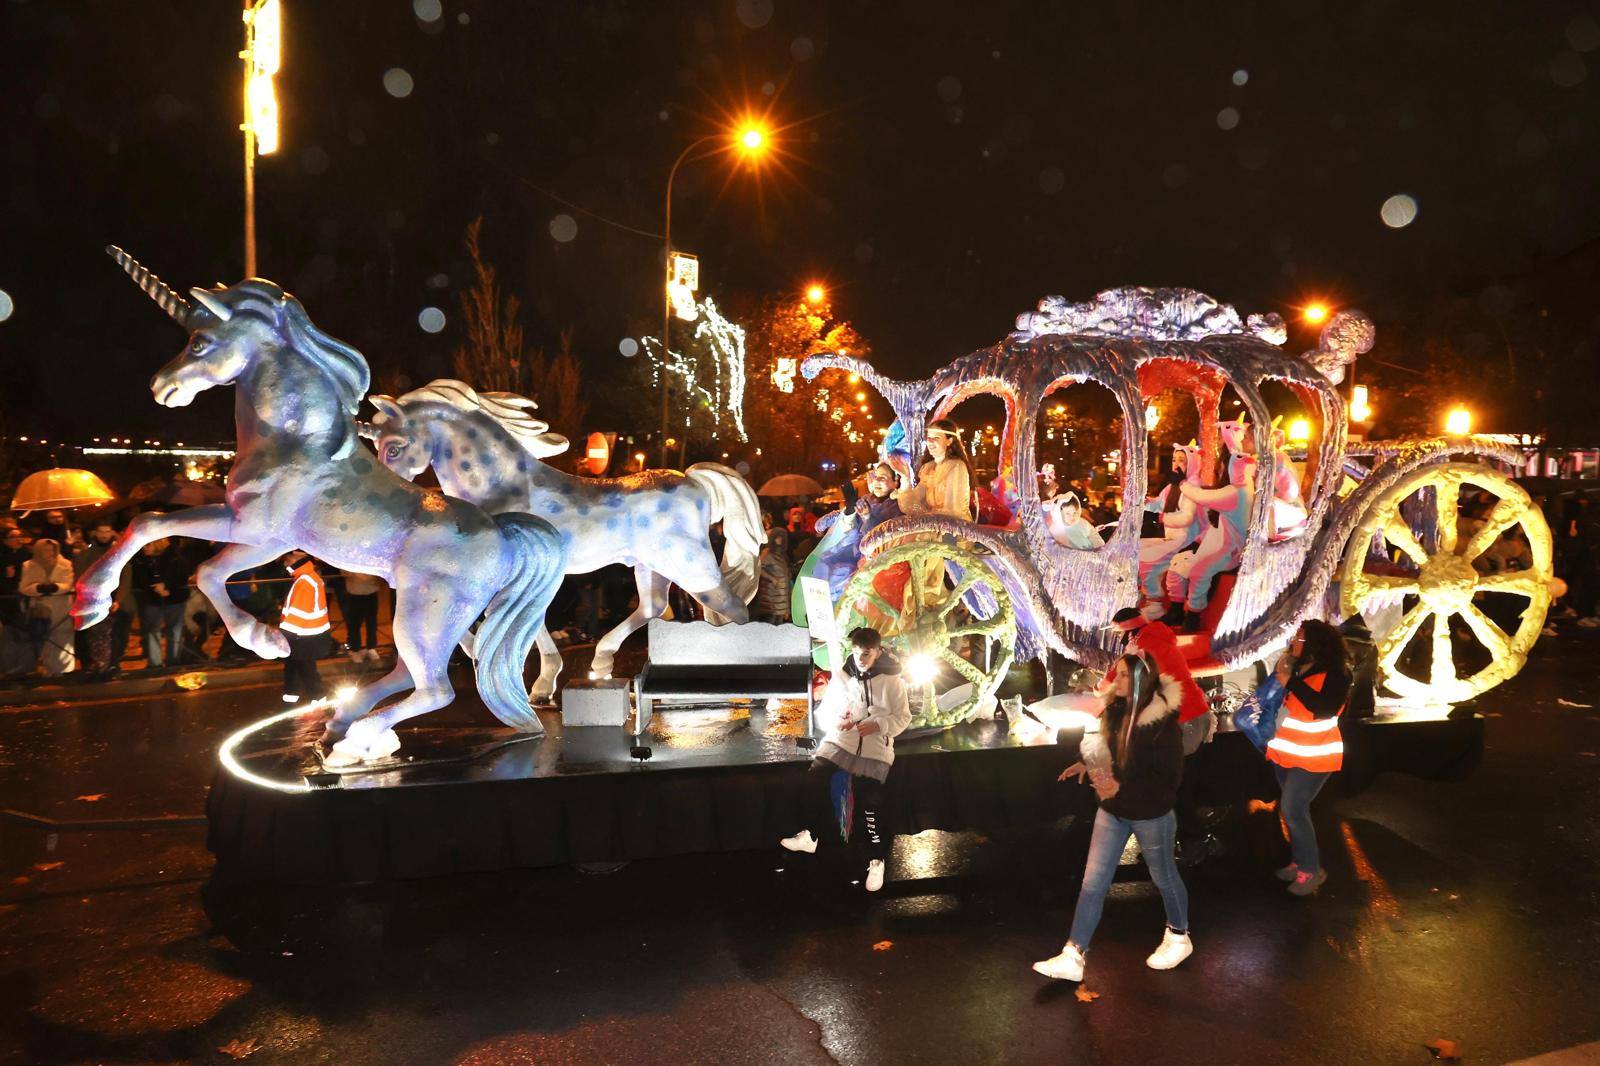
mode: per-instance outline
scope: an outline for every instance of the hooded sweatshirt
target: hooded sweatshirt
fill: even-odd
[[[856,775],[884,781],[894,760],[894,739],[909,725],[911,716],[900,664],[892,655],[884,651],[868,671],[860,671],[852,655],[830,681],[819,710],[819,718],[829,726],[829,733],[817,749],[816,756]],[[875,732],[863,737],[855,727],[869,720],[879,728]]]

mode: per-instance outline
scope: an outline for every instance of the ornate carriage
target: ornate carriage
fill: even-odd
[[[1217,428],[1224,389],[1231,385],[1249,419],[1257,455],[1272,455],[1272,419],[1260,386],[1274,380],[1294,392],[1318,430],[1304,460],[1305,527],[1296,537],[1271,536],[1274,463],[1258,463],[1247,540],[1237,569],[1220,578],[1205,631],[1184,640],[1197,673],[1215,673],[1247,664],[1284,644],[1303,618],[1386,614],[1391,626],[1376,625],[1380,683],[1399,696],[1438,703],[1463,700],[1515,674],[1542,629],[1551,594],[1550,532],[1526,493],[1499,468],[1517,457],[1509,444],[1484,435],[1414,439],[1347,451],[1344,367],[1371,347],[1375,329],[1360,312],[1340,311],[1324,327],[1318,348],[1300,355],[1283,351],[1287,331],[1278,315],[1248,316],[1191,289],[1110,289],[1083,305],[1048,297],[1001,342],[959,358],[924,381],[894,381],[859,359],[833,353],[814,354],[801,367],[808,380],[831,368],[856,373],[888,400],[918,455],[927,425],[976,395],[996,396],[1006,407],[999,471],[1022,495],[1020,513],[1008,529],[937,516],[897,518],[874,529],[862,544],[869,561],[840,598],[840,622],[863,612],[875,571],[935,551],[957,566],[955,595],[894,605],[902,647],[931,657],[974,685],[957,704],[935,714],[931,690],[923,721],[946,725],[995,689],[1012,658],[1042,658],[1049,649],[1094,668],[1108,664],[1118,643],[1108,624],[1117,610],[1138,603],[1138,552],[1147,486],[1146,400],[1164,389],[1180,387],[1195,399],[1204,461],[1213,465],[1221,445]],[[1034,448],[1036,419],[1053,393],[1084,381],[1110,389],[1121,412],[1121,519],[1101,547],[1090,551],[1061,545],[1049,534],[1040,505]],[[1531,556],[1525,569],[1488,575],[1473,563],[1501,536],[1520,525]],[[1465,534],[1459,516],[1463,485],[1486,491],[1496,500],[1475,530]],[[1525,605],[1485,612],[1479,597],[1493,593]],[[1474,654],[1463,650],[1463,633],[1484,647]]]

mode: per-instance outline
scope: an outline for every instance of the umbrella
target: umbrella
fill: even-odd
[[[26,511],[90,506],[105,503],[114,499],[114,494],[101,479],[91,472],[79,469],[57,468],[37,472],[26,477],[18,486],[11,504],[12,509]]]
[[[225,498],[225,490],[222,482],[200,482],[183,479],[174,479],[155,493],[151,498],[154,502],[171,506],[195,506],[223,502]]]
[[[770,478],[758,491],[759,496],[777,497],[796,496],[814,497],[820,495],[825,491],[822,485],[808,476],[796,474],[786,474]]]

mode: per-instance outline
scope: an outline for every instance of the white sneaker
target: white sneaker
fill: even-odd
[[[868,868],[864,884],[867,892],[877,892],[882,888],[885,877],[885,864],[882,860],[874,859],[869,861]]]
[[[1192,954],[1193,949],[1190,935],[1175,933],[1170,928],[1165,931],[1162,943],[1146,960],[1149,968],[1156,970],[1170,970],[1177,966]]]
[[[1074,945],[1069,942],[1057,956],[1031,964],[1034,971],[1052,979],[1081,982],[1084,974],[1085,960],[1083,953]]]
[[[817,842],[809,830],[803,830],[796,834],[779,841],[782,847],[792,852],[798,852],[810,854],[816,852]]]

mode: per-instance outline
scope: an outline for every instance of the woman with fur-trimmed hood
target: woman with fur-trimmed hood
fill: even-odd
[[[1176,817],[1173,810],[1182,774],[1183,748],[1177,708],[1163,698],[1158,670],[1142,655],[1125,655],[1117,663],[1113,685],[1106,698],[1097,733],[1086,735],[1080,745],[1082,760],[1061,773],[1061,780],[1087,774],[1099,800],[1084,877],[1067,943],[1058,955],[1034,964],[1035,971],[1056,979],[1082,981],[1087,951],[1128,838],[1134,835],[1165,906],[1167,924],[1162,943],[1146,960],[1150,969],[1173,969],[1192,953],[1187,922],[1188,896],[1175,862]]]

